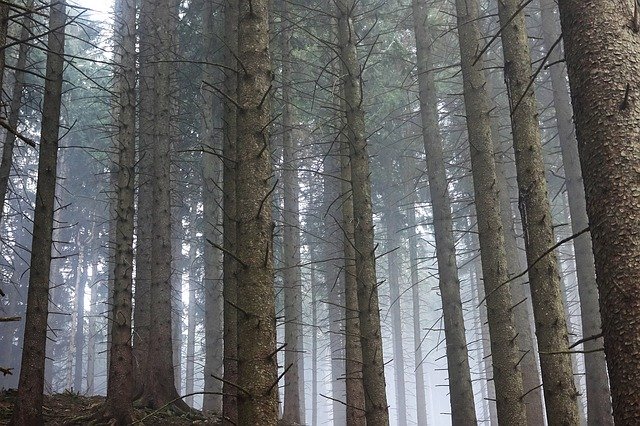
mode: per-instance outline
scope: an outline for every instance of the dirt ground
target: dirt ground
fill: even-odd
[[[100,424],[98,423],[90,423],[87,419],[99,410],[104,400],[104,396],[93,396],[89,397],[70,392],[60,394],[45,396],[43,411],[46,426]],[[178,413],[168,409],[156,411],[149,409],[136,408],[134,412],[134,424],[147,426],[164,425],[219,425],[219,418],[206,418],[198,412],[188,413]],[[0,391],[0,425],[8,425],[11,418],[13,403],[17,394],[15,390]]]

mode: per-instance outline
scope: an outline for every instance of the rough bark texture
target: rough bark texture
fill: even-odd
[[[44,387],[50,271],[52,247],[53,226],[59,133],[59,125],[62,93],[66,13],[66,5],[65,0],[51,4],[49,26],[53,31],[48,35],[46,75],[38,166],[38,176],[31,249],[29,285],[28,289],[22,357],[17,399],[11,424],[26,425],[42,424],[42,408]]]
[[[291,46],[292,30],[289,22],[290,16],[287,2],[283,2],[283,26],[281,34],[282,70],[282,94],[283,98],[282,119],[283,168],[282,172],[284,205],[283,218],[283,245],[284,267],[283,273],[285,322],[285,359],[284,366],[287,370],[284,377],[284,409],[282,419],[288,424],[304,424],[304,376],[302,319],[302,281],[300,265],[300,235],[298,162],[296,158],[297,142],[294,135],[291,98],[292,84],[292,69]]]
[[[366,426],[365,395],[362,376],[362,349],[360,337],[360,323],[358,301],[357,273],[355,261],[356,255],[354,245],[354,224],[353,201],[351,195],[351,166],[349,156],[349,143],[345,136],[341,134],[340,138],[341,156],[341,190],[343,199],[342,204],[342,218],[344,263],[344,279],[345,285],[344,298],[346,316],[345,321],[345,356],[346,366],[345,370],[346,394],[346,423],[351,426]]]
[[[268,127],[271,120],[269,96],[271,89],[272,74],[269,53],[269,2],[265,0],[239,0],[238,31],[238,61],[240,65],[237,90],[237,135],[236,180],[237,256],[240,263],[237,274],[238,294],[237,302],[238,328],[238,425],[248,425],[259,423],[267,426],[276,425],[278,416],[274,278],[273,260],[273,226],[271,214],[271,194],[273,186],[270,158]]]
[[[113,417],[118,425],[130,424],[134,386],[133,378],[133,359],[131,342],[132,322],[132,293],[134,256],[133,251],[134,221],[135,149],[136,134],[135,121],[136,95],[135,91],[136,81],[136,33],[136,7],[135,0],[118,0],[115,5],[116,36],[118,40],[116,54],[116,59],[119,69],[117,73],[117,126],[118,132],[115,139],[116,149],[118,153],[117,170],[115,234],[115,247],[112,318],[110,356],[106,405],[109,416]]]
[[[555,244],[542,152],[536,102],[533,92],[529,86],[532,71],[524,16],[518,0],[505,0],[498,3],[504,59],[504,72],[509,98],[519,194],[519,205],[524,230],[530,283],[543,382],[547,416],[549,424],[578,424],[577,397],[573,377],[570,354],[566,353],[568,346],[568,337],[560,289],[560,282],[556,254],[545,252]]]
[[[223,242],[224,251],[223,256],[223,336],[224,340],[223,367],[224,374],[223,393],[223,425],[236,425],[238,420],[238,413],[236,396],[238,391],[233,384],[237,383],[237,351],[238,331],[237,316],[237,263],[235,259],[237,227],[236,216],[236,149],[237,135],[236,131],[237,113],[235,106],[232,102],[224,101],[223,120]],[[235,55],[237,51],[238,5],[236,0],[226,0],[225,5],[224,40],[227,47],[224,54],[224,62],[231,70],[225,70],[224,89],[227,95],[232,99],[236,99],[237,82],[236,73],[237,63]]]
[[[366,420],[368,426],[389,425],[389,417],[385,386],[384,366],[375,262],[374,230],[371,197],[371,187],[367,146],[365,135],[365,117],[362,102],[361,69],[358,60],[356,43],[357,37],[352,22],[355,5],[354,0],[341,0],[337,2],[339,15],[338,22],[338,43],[340,47],[340,59],[343,69],[343,79],[346,109],[346,125],[345,130],[350,149],[351,177],[353,199],[355,259],[360,325],[360,335],[362,346],[363,372],[363,384],[365,392]]]
[[[560,46],[553,47],[559,35],[557,20],[555,13],[557,7],[555,2],[548,0],[541,0],[541,15],[544,44],[547,51],[553,48],[548,57],[548,62],[556,65],[549,67],[559,140],[561,150],[571,219],[571,230],[575,235],[589,226],[584,189],[577,144],[574,131],[572,111],[564,68],[560,63],[563,58]],[[613,424],[608,377],[604,352],[596,350],[602,347],[602,338],[586,341],[582,348],[588,353],[584,353],[587,409],[587,420],[589,425],[605,426]],[[584,233],[573,240],[582,325],[582,336],[587,337],[598,335],[602,332],[594,262],[591,239],[589,233]]]
[[[439,130],[436,92],[430,48],[431,39],[427,30],[427,7],[422,0],[413,0],[412,5],[417,51],[417,67],[423,139],[427,162],[427,169],[432,206],[440,289],[442,299],[452,418],[453,425],[468,425],[476,423],[476,419],[463,317],[452,224],[450,201],[443,155],[442,139]]]
[[[582,1],[568,0],[559,3],[565,52],[573,103],[579,150],[585,188],[587,209],[592,235],[604,339],[604,345],[610,380],[615,424],[635,424],[640,417],[640,323],[638,317],[640,310],[640,297],[637,284],[640,278],[640,246],[638,236],[639,224],[640,192],[638,188],[640,121],[640,42],[637,6],[631,1]]]
[[[484,60],[475,58],[481,36],[477,26],[478,12],[477,0],[456,0],[457,19],[463,80],[465,105],[478,227],[484,285],[486,297],[487,311],[491,342],[491,354],[493,366],[493,380],[495,384],[498,421],[503,424],[526,424],[526,412],[523,397],[523,384],[519,366],[520,359],[512,310],[513,303],[508,282],[508,271],[502,224],[491,128],[490,105],[484,72]]]

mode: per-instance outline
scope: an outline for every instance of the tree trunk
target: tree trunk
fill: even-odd
[[[571,230],[575,235],[589,226],[586,208],[586,203],[577,143],[575,139],[572,110],[565,75],[563,68],[559,63],[563,58],[560,46],[553,47],[559,35],[555,13],[556,5],[553,1],[541,0],[541,18],[545,49],[549,52],[548,62],[555,65],[549,68],[552,86],[553,102],[555,109],[559,140],[562,156],[571,220]],[[581,314],[583,337],[597,336],[602,331],[592,246],[590,235],[586,233],[576,237],[573,241]],[[588,353],[584,354],[586,385],[587,413],[588,424],[602,426],[613,424],[609,385],[604,352],[596,350],[602,347],[602,339],[593,339],[584,343],[583,348]]]
[[[48,37],[46,74],[38,168],[38,175],[30,266],[30,272],[21,367],[17,399],[13,414],[12,423],[18,425],[41,424],[44,384],[50,273],[57,164],[64,61],[64,53],[66,14],[66,2],[62,1],[51,4],[49,26],[52,30]]]
[[[485,61],[476,58],[481,36],[477,26],[478,8],[476,0],[456,0],[457,20],[461,58],[465,105],[471,160],[484,286],[486,297],[487,312],[491,343],[491,353],[493,368],[493,380],[495,384],[498,422],[505,424],[526,424],[526,412],[523,397],[523,384],[519,366],[521,356],[517,347],[516,330],[512,311],[513,303],[508,282],[508,269],[500,209],[500,204],[492,139],[489,96],[486,87],[487,82],[483,70]]]
[[[240,65],[237,90],[236,211],[237,226],[236,245],[236,255],[240,264],[237,271],[237,293],[243,297],[237,297],[238,333],[238,424],[247,426],[259,423],[266,426],[277,425],[278,415],[275,310],[273,255],[273,225],[271,211],[271,194],[273,186],[269,144],[268,127],[271,120],[270,97],[272,74],[269,53],[269,2],[265,0],[239,0],[238,31],[238,61]]]
[[[197,242],[195,221],[196,217],[195,208],[193,208],[190,217],[190,228],[189,243],[188,266],[189,270],[188,277],[188,285],[187,330],[187,342],[186,359],[185,382],[185,394],[190,394],[194,392],[195,360],[195,343],[196,321],[196,293],[197,289],[196,285],[195,266],[197,252],[196,247]],[[222,342],[216,341],[206,345],[205,351],[210,351],[216,348],[220,348]],[[193,408],[194,397],[189,395],[184,401]],[[208,286],[211,285],[213,289],[215,282],[205,282],[204,292],[209,291]],[[205,359],[205,371],[209,371]],[[212,407],[208,407],[207,411],[216,409]],[[219,325],[220,321],[217,321],[215,325]],[[205,319],[205,327],[208,326]],[[206,341],[206,329],[205,331],[205,343]],[[219,375],[218,370],[214,374]],[[205,379],[208,374],[205,373]]]
[[[116,60],[120,70],[117,74],[117,125],[118,131],[115,142],[118,154],[117,169],[115,236],[112,238],[115,243],[112,317],[110,355],[106,404],[107,408],[107,415],[115,419],[118,425],[131,424],[132,404],[134,388],[133,373],[133,356],[131,343],[132,329],[132,291],[134,254],[133,249],[135,202],[135,159],[136,137],[135,115],[136,105],[136,36],[135,32],[136,14],[136,0],[117,0],[115,7],[116,35],[117,39]]]
[[[237,233],[236,176],[237,111],[233,102],[224,101],[223,122],[223,243],[224,250],[223,257],[223,293],[224,305],[223,309],[224,337],[223,425],[236,425],[238,421],[237,388],[231,384],[237,383],[238,377],[238,341],[237,280],[236,243]],[[238,5],[237,0],[226,0],[225,7],[224,40],[227,48],[224,55],[224,62],[231,70],[226,71],[224,82],[224,88],[228,96],[233,100],[237,95],[237,84],[236,71],[238,64],[235,56],[237,51],[238,41]]]
[[[343,72],[343,78],[346,109],[346,125],[345,130],[350,149],[351,177],[353,202],[355,263],[362,349],[363,369],[363,384],[365,391],[366,422],[370,426],[389,425],[389,416],[386,395],[378,294],[375,263],[374,231],[371,198],[371,187],[367,146],[365,135],[365,118],[362,102],[362,91],[361,70],[357,55],[356,36],[353,26],[353,17],[355,5],[354,0],[341,0],[337,2],[339,12],[338,25],[338,41]]]
[[[437,101],[430,48],[431,39],[426,27],[427,7],[421,0],[413,0],[412,4],[416,44],[418,78],[420,97],[420,107],[424,145],[427,161],[427,168],[433,213],[433,218],[440,288],[443,310],[452,418],[453,425],[470,425],[477,423],[475,411],[463,317],[452,224],[450,200],[448,192],[441,137],[439,131]]]
[[[528,42],[524,17],[518,0],[506,0],[498,3],[504,59],[504,73],[509,97],[519,196],[519,203],[524,231],[532,299],[544,389],[547,419],[552,424],[578,424],[577,398],[571,365],[571,358],[568,352],[568,339],[561,294],[556,253],[546,253],[555,243],[542,152],[535,96],[529,85],[532,73]]]
[[[637,212],[640,204],[637,175],[640,152],[638,141],[640,134],[640,103],[638,99],[638,88],[640,84],[640,63],[636,60],[640,52],[640,40],[638,33],[637,5],[633,2],[568,0],[559,3],[565,54],[571,89],[578,144],[594,253],[605,351],[611,387],[614,420],[616,424],[632,424],[640,417],[638,398],[640,390],[640,322],[638,318],[639,293],[637,283],[640,278],[640,245],[637,238],[639,223]]]

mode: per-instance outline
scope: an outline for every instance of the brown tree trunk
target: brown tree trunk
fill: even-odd
[[[438,126],[437,101],[430,48],[431,38],[426,28],[427,12],[426,4],[420,0],[413,0],[412,4],[416,44],[417,66],[424,147],[427,159],[427,169],[431,198],[440,288],[443,310],[452,418],[453,425],[470,425],[476,423],[476,419],[463,317],[452,224],[450,200],[448,192],[441,137]]]
[[[640,202],[638,187],[638,168],[640,128],[640,103],[637,98],[640,85],[640,44],[637,4],[627,1],[580,1],[568,0],[559,3],[566,60],[571,89],[576,127],[596,269],[605,350],[611,387],[614,420],[616,424],[634,424],[640,417],[640,357],[640,322],[637,318],[640,297],[637,284],[640,277],[640,247],[637,236],[639,226],[638,209]]]
[[[541,0],[541,18],[545,49],[549,52],[548,62],[554,64],[549,69],[552,86],[553,102],[555,109],[559,140],[562,156],[572,229],[573,234],[577,234],[589,226],[586,208],[586,203],[577,143],[574,135],[573,117],[565,73],[560,63],[563,58],[561,46],[553,46],[559,36],[558,25],[555,13],[557,7],[554,1]],[[602,345],[602,339],[593,339],[583,344],[585,368],[587,411],[588,425],[604,426],[613,424],[609,385],[604,352],[598,350]],[[582,332],[584,337],[596,336],[602,332],[593,254],[590,235],[586,233],[575,238],[573,242],[581,312]]]
[[[118,133],[115,139],[116,149],[118,153],[117,170],[115,234],[113,239],[115,246],[112,318],[110,356],[106,405],[108,416],[115,418],[118,425],[131,424],[132,404],[134,387],[133,376],[133,356],[131,343],[132,329],[132,307],[134,212],[136,127],[135,122],[136,96],[135,90],[136,80],[136,36],[135,32],[136,14],[135,0],[117,0],[115,7],[116,34],[117,40],[116,60],[121,70],[117,73],[117,102],[118,107],[117,124]]]
[[[63,75],[66,14],[66,4],[63,0],[51,4],[50,11],[49,26],[52,30],[48,37],[47,50],[48,48],[38,168],[38,175],[30,265],[30,272],[21,367],[17,399],[13,414],[12,423],[18,425],[42,424],[42,409],[44,386],[50,271],[51,260],[56,179]]]
[[[269,53],[269,2],[265,0],[239,0],[238,29],[238,83],[237,90],[236,215],[237,222],[236,251],[239,265],[237,271],[237,293],[243,297],[237,297],[238,333],[238,424],[247,426],[258,423],[268,426],[276,425],[278,417],[275,310],[273,255],[273,225],[271,211],[271,194],[273,187],[269,144],[268,127],[271,120],[270,97],[272,74]]]
[[[486,87],[487,82],[483,70],[485,61],[476,57],[481,36],[477,26],[478,8],[476,0],[456,0],[457,19],[463,79],[465,105],[471,160],[485,295],[487,313],[490,335],[493,376],[496,392],[496,399],[498,422],[505,424],[526,424],[526,412],[523,397],[523,384],[519,366],[520,354],[517,346],[516,331],[512,310],[513,303],[508,282],[508,269],[500,209],[500,204],[492,139],[489,96]]]
[[[519,203],[524,231],[528,267],[543,383],[547,417],[550,424],[578,424],[577,398],[568,348],[568,337],[560,289],[560,280],[555,252],[546,253],[555,243],[542,152],[535,96],[529,84],[532,73],[524,16],[518,0],[505,0],[498,3],[504,59],[505,63],[504,70],[509,98],[519,194]]]

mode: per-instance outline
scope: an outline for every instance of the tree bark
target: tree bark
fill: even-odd
[[[237,297],[238,333],[238,424],[247,426],[259,423],[267,426],[276,425],[278,416],[274,277],[273,260],[273,226],[271,210],[271,194],[273,188],[268,129],[271,120],[270,97],[272,74],[269,53],[269,2],[265,0],[239,0],[238,29],[238,83],[237,90],[236,213],[237,222],[236,249],[239,264],[237,272],[237,293],[243,297]]]
[[[557,20],[555,15],[556,5],[553,1],[541,0],[541,18],[545,49],[549,52],[548,63],[555,64],[549,68],[552,86],[553,102],[555,111],[569,206],[572,233],[576,234],[589,227],[584,189],[577,144],[575,137],[571,104],[566,79],[566,75],[559,63],[563,58],[561,46],[553,46],[559,36]],[[602,347],[602,339],[593,339],[583,344],[585,366],[587,413],[588,425],[604,426],[613,424],[609,385],[604,352],[596,350]],[[581,312],[582,335],[586,337],[598,335],[602,332],[593,253],[590,235],[586,233],[575,238],[573,242]]]
[[[638,169],[640,126],[640,103],[638,99],[638,88],[640,84],[640,63],[636,60],[640,52],[640,40],[638,32],[637,5],[633,2],[567,0],[559,3],[566,62],[571,90],[579,152],[581,161],[599,293],[604,345],[610,380],[614,420],[616,424],[631,424],[640,419],[640,405],[638,401],[640,377],[640,323],[637,319],[640,296],[637,285],[640,275],[640,247],[637,236],[639,222],[637,213],[640,200],[637,175]]]
[[[471,380],[459,282],[457,269],[450,201],[448,191],[441,136],[439,130],[436,92],[430,48],[431,39],[426,27],[427,7],[422,0],[413,0],[412,5],[416,43],[417,69],[424,147],[427,159],[427,169],[432,206],[440,291],[442,300],[448,369],[452,419],[453,425],[466,425],[477,424]]]
[[[577,398],[568,348],[568,337],[561,295],[556,253],[546,253],[555,243],[542,151],[535,96],[529,85],[532,73],[528,42],[524,17],[518,0],[506,0],[498,3],[499,19],[502,29],[501,34],[505,64],[504,71],[509,98],[519,195],[519,205],[524,231],[528,267],[543,383],[547,417],[550,424],[578,424]]]
[[[520,358],[512,309],[513,305],[508,278],[508,267],[505,246],[492,138],[489,97],[486,87],[487,82],[483,71],[484,61],[476,56],[481,38],[480,32],[477,26],[478,8],[476,0],[456,0],[457,19],[464,91],[464,96],[475,198],[484,286],[486,297],[487,313],[490,335],[493,370],[493,380],[495,384],[498,422],[505,424],[526,424],[526,415],[522,377],[519,366]]]
[[[56,179],[63,77],[66,12],[66,4],[63,0],[51,4],[50,11],[49,26],[52,30],[48,37],[46,74],[38,168],[38,175],[30,266],[30,272],[21,367],[17,399],[13,414],[12,423],[18,425],[42,424],[43,420],[42,415],[45,369],[45,353],[46,349],[50,270],[51,260]]]

